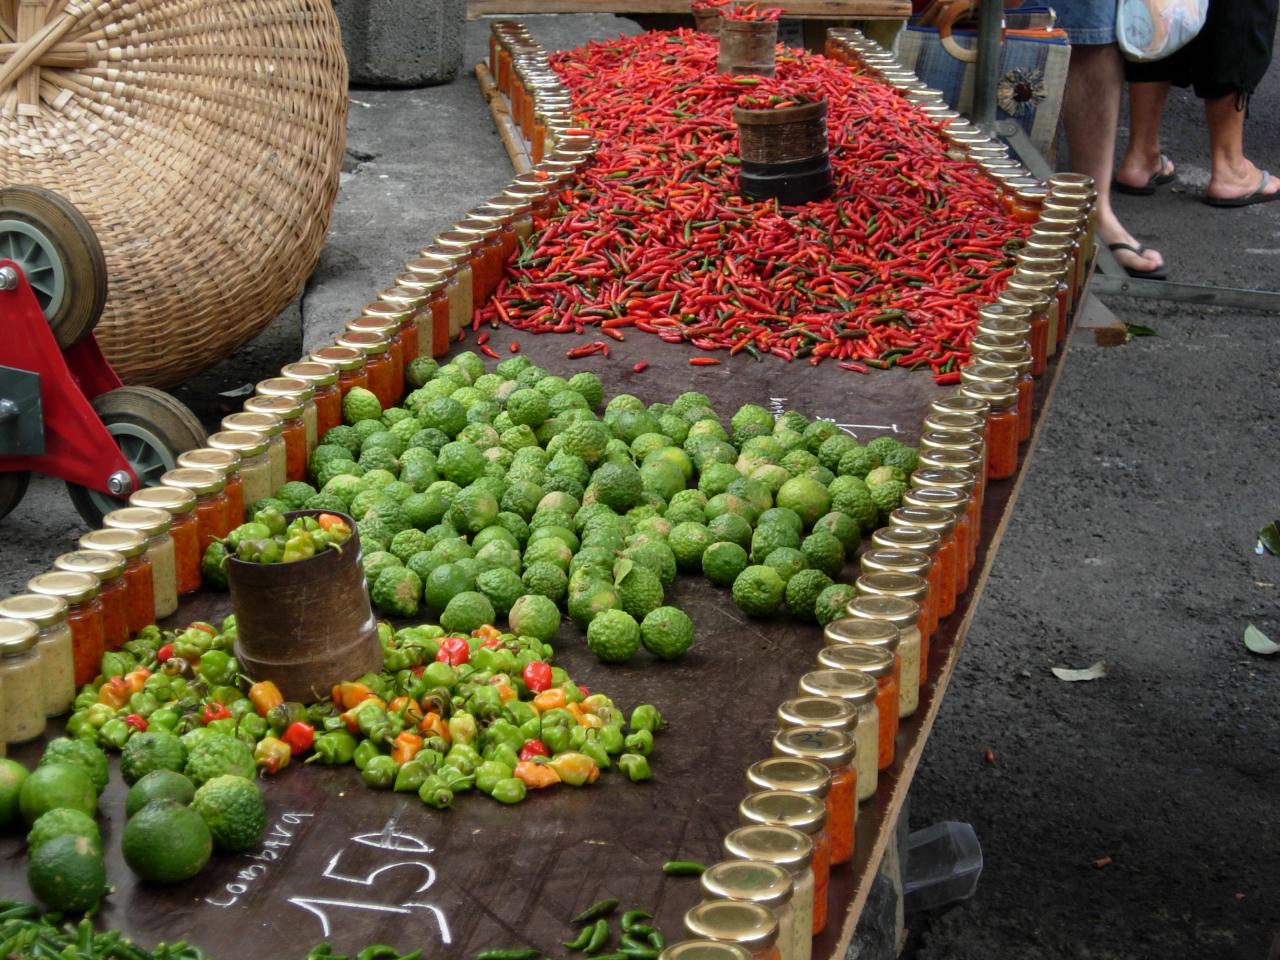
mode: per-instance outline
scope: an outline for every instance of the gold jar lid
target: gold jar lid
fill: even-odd
[[[1051,191],[1043,204],[1041,218],[1048,212],[1058,213],[1078,219],[1087,218],[1091,201],[1087,195],[1079,194],[1074,195]]]
[[[928,449],[976,449],[981,450],[983,446],[983,437],[975,432],[953,431],[926,431],[920,437],[920,447],[921,451]]]
[[[950,511],[959,519],[967,515],[969,503],[969,494],[960,490],[934,486],[909,488],[904,492],[902,503],[904,507],[915,508],[934,508]]]
[[[1052,297],[1049,291],[1038,285],[1015,280],[1011,277],[1006,283],[1006,287],[999,295],[1000,302],[1012,305],[1020,305],[1028,308],[1033,314],[1043,312],[1051,303]]]
[[[780,704],[776,712],[776,718],[780,727],[816,726],[844,730],[855,728],[857,719],[856,711],[844,701],[827,697],[802,696],[789,699]]]
[[[972,355],[980,360],[987,354],[992,352],[1010,350],[1020,352],[1029,355],[1029,344],[1026,338],[1014,335],[980,334],[971,339],[968,345]]]
[[[867,644],[848,644],[839,646],[826,648],[818,654],[820,662],[825,661],[824,666],[827,671],[861,675],[875,685],[879,678],[891,676],[894,672],[896,660],[895,654],[888,649]]]
[[[773,947],[777,937],[777,922],[770,910],[756,903],[731,900],[715,900],[701,903],[689,909],[685,914],[684,923],[686,932],[692,936],[739,944],[752,953]]]
[[[504,188],[503,195],[518,201],[532,203],[548,195],[549,191],[545,184],[522,183],[514,182]]]
[[[389,350],[389,343],[387,337],[379,333],[368,331],[346,331],[335,339],[338,345],[355,348],[367,356],[384,354]]]
[[[447,278],[454,276],[469,259],[466,252],[442,248],[424,248],[419,257],[405,263],[405,271],[407,276],[443,276]],[[402,277],[397,279],[397,283],[405,283]]]
[[[824,628],[823,637],[825,646],[829,647],[860,643],[883,646],[895,651],[899,642],[899,630],[895,624],[887,621],[881,622],[844,617],[832,621]]]
[[[10,596],[0,601],[0,618],[28,621],[41,628],[45,628],[55,626],[65,621],[68,608],[67,601],[59,597],[29,593]]]
[[[843,730],[814,726],[784,728],[776,733],[772,742],[774,756],[781,756],[812,759],[824,764],[829,768],[847,767],[853,760],[856,752],[856,746],[853,736]]]
[[[389,339],[395,336],[399,332],[400,321],[381,317],[361,316],[348,322],[345,332],[371,332]]]
[[[269,439],[260,433],[243,430],[226,430],[209,435],[205,442],[213,449],[234,452],[242,459],[250,459],[266,453],[269,448]]]
[[[248,411],[227,415],[222,420],[220,426],[223,431],[246,431],[271,438],[280,434],[283,429],[283,419],[272,412]]]
[[[975,158],[980,168],[985,171],[1018,170],[1018,176],[1024,175],[1022,169],[1017,161],[1010,157],[1006,153],[1000,154],[993,154],[989,156],[980,156]]]
[[[1038,228],[1051,224],[1068,228],[1073,232],[1077,232],[1085,218],[1081,213],[1072,211],[1047,209],[1041,211],[1037,224]]]
[[[1005,293],[1021,292],[1026,291],[1043,296],[1047,301],[1055,297],[1060,278],[1055,276],[1036,272],[1018,267],[1007,281]]]
[[[471,223],[495,227],[499,233],[514,220],[514,216],[505,210],[481,204],[468,211],[464,223]]]
[[[1027,349],[992,349],[983,351],[974,358],[982,364],[991,366],[1009,371],[1017,378],[1024,378],[1030,374],[1031,366],[1031,358]]]
[[[241,458],[236,450],[222,448],[199,448],[181,453],[177,459],[177,467],[212,470],[227,478],[238,471]]]
[[[710,866],[700,877],[700,885],[705,898],[755,903],[773,911],[789,904],[794,891],[794,886],[789,872],[781,866],[763,861],[727,860]]]
[[[921,467],[943,469],[957,469],[967,472],[976,480],[981,478],[982,463],[983,459],[981,453],[975,450],[934,450],[932,451],[921,451],[918,461]]]
[[[85,573],[93,575],[100,581],[104,582],[118,578],[124,572],[126,565],[126,557],[114,551],[96,550],[76,550],[61,555],[54,560],[54,569],[70,573]]]
[[[957,393],[931,401],[929,409],[929,414],[964,413],[980,418],[984,422],[990,407],[983,402]]]
[[[924,553],[931,558],[940,548],[942,536],[936,531],[912,525],[910,526],[891,526],[883,527],[873,532],[871,540],[873,548],[883,548],[904,549]]]
[[[925,432],[956,433],[980,433],[985,430],[985,417],[969,412],[952,411],[936,412],[930,412],[923,422]]]
[[[967,395],[985,400],[993,409],[1007,409],[1016,405],[1018,397],[1017,388],[1007,383],[983,382],[970,382],[962,385],[962,392]]]
[[[783,790],[809,794],[821,798],[828,794],[831,783],[831,775],[827,766],[816,760],[801,757],[783,756],[773,756],[753,763],[748,769],[746,775],[748,790],[754,792],[765,790]],[[852,713],[852,709],[842,702],[840,706]]]
[[[518,218],[530,213],[532,204],[527,198],[502,194],[488,199],[483,203],[484,207],[500,211],[512,218]]]
[[[892,571],[877,571],[860,575],[854,583],[860,597],[902,599],[914,603],[918,609],[928,592],[927,581],[921,575]],[[898,623],[899,621],[891,617],[877,617],[876,621]]]
[[[993,383],[1012,383],[1015,378],[1013,372],[975,359],[961,368],[960,373],[961,384],[978,382]]]
[[[362,310],[362,318],[381,320],[388,324],[393,324],[397,327],[412,318],[414,311],[410,308],[401,307],[384,300],[379,300],[365,305]]]
[[[265,379],[255,384],[255,391],[260,397],[279,396],[296,400],[304,404],[308,401],[313,399],[315,391],[314,386],[306,380],[288,376],[282,376]]]
[[[410,319],[420,307],[425,297],[420,285],[406,286],[398,285],[380,291],[378,295],[380,300],[408,313]]]
[[[417,292],[425,300],[446,288],[451,277],[456,275],[456,270],[445,271],[441,270],[431,270],[415,274],[407,274],[397,277],[396,281],[399,286]]]
[[[1061,186],[1083,186],[1089,189],[1095,189],[1095,183],[1093,178],[1087,174],[1071,172],[1059,172],[1051,175],[1047,181],[1050,188]]]
[[[72,605],[84,603],[94,599],[98,594],[100,583],[99,578],[91,573],[81,572],[68,572],[59,570],[38,575],[27,582],[27,589],[36,594],[44,596],[57,597]]]
[[[286,422],[302,417],[304,412],[303,403],[296,399],[286,396],[254,396],[247,399],[243,405],[244,411],[250,413],[271,414]]]
[[[953,533],[956,523],[956,518],[951,512],[935,508],[901,507],[890,514],[890,524],[894,526],[915,526],[937,533],[944,540]]]
[[[99,551],[114,552],[128,559],[141,555],[146,551],[148,544],[148,537],[140,531],[115,528],[105,528],[84,534],[79,538],[78,545],[81,551],[95,552]]]
[[[1024,252],[1044,257],[1059,258],[1065,261],[1069,261],[1071,257],[1072,239],[1064,234],[1048,233],[1037,234],[1033,233],[1027,237],[1019,251],[1019,255]]]
[[[544,171],[540,171],[536,167],[523,174],[519,174],[512,179],[511,186],[519,186],[523,187],[532,186],[537,187],[546,191],[553,189],[555,182],[555,178]]]
[[[942,468],[928,466],[919,468],[910,475],[908,483],[910,488],[944,488],[959,491],[968,499],[976,484],[976,476],[971,469],[950,467]]]
[[[778,864],[787,869],[793,876],[802,875],[809,869],[813,854],[813,842],[805,833],[790,827],[761,824],[753,824],[738,827],[726,835],[723,841],[725,855],[739,859],[759,860]]]
[[[470,232],[461,231],[456,224],[451,230],[437,235],[434,245],[447,249],[466,252],[469,258],[471,251],[482,241],[482,237]]]
[[[801,693],[808,696],[836,698],[858,708],[875,702],[877,691],[876,682],[862,671],[853,671],[845,669],[823,668],[806,673],[799,679],[798,688]]]
[[[179,468],[166,472],[161,478],[162,485],[192,492],[198,496],[219,494],[226,486],[225,476],[213,469]]]
[[[104,526],[116,529],[136,530],[151,538],[167,533],[171,524],[171,515],[167,510],[144,507],[127,507],[108,512],[103,519]]]
[[[129,496],[129,504],[133,507],[145,507],[166,510],[171,516],[191,512],[196,507],[196,494],[192,491],[164,485],[142,488]]]
[[[328,365],[339,371],[350,371],[361,370],[365,365],[364,354],[360,351],[350,347],[335,345],[329,345],[312,351],[309,356],[311,361]]]
[[[1055,296],[1059,287],[1064,281],[1066,274],[1066,267],[1065,262],[1055,266],[1031,262],[1019,262],[1009,280],[1022,284],[1029,285]]]
[[[875,573],[902,573],[927,578],[932,565],[929,555],[919,550],[887,547],[873,548],[863,552],[859,559],[860,569],[864,574]]]
[[[20,619],[2,619],[0,623],[0,657],[12,657],[24,654],[31,650],[37,642],[39,631],[38,626],[32,622]]]
[[[1053,250],[1044,248],[1041,244],[1029,249],[1025,246],[1015,254],[1015,264],[1018,269],[1035,271],[1052,274],[1062,274],[1068,269],[1068,260],[1064,249]]]
[[[665,947],[659,955],[657,960],[751,960],[751,954],[739,944],[722,942],[700,938],[684,940]]]
[[[976,332],[977,334],[1015,335],[1025,339],[1029,338],[1031,330],[1029,319],[1032,311],[1026,304],[1009,302],[988,305],[980,308]]]
[[[739,805],[739,818],[742,825],[754,823],[787,826],[810,834],[818,832],[825,826],[825,806],[821,800],[804,794],[789,791],[771,790],[749,795]]]
[[[1038,220],[1028,235],[1028,239],[1050,239],[1064,241],[1075,247],[1079,233],[1079,225],[1068,218],[1058,217]]]

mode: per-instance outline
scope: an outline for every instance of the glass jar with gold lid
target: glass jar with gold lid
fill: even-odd
[[[489,276],[483,244],[486,238],[470,232],[459,231],[456,226],[438,235],[432,246],[465,256],[471,283],[469,307],[473,311],[483,304],[487,296],[485,291]],[[494,245],[495,254],[499,248]],[[470,322],[469,315],[466,322]]]
[[[7,744],[20,744],[36,739],[45,731],[46,719],[38,639],[39,628],[29,620],[0,619],[0,740]]]
[[[358,349],[365,357],[365,371],[368,377],[369,389],[378,399],[383,409],[394,405],[401,399],[396,394],[395,372],[388,339],[380,333],[363,330],[346,330],[336,338],[336,345]]]
[[[913,714],[918,702],[920,659],[919,633],[914,619],[908,623],[893,623],[884,618],[865,617],[852,613],[853,605],[860,600],[879,600],[879,597],[857,597],[846,606],[846,616],[831,623],[824,629],[824,649],[818,654],[818,663],[821,668],[841,670],[848,669],[842,658],[845,650],[854,647],[872,647],[890,652],[894,659],[893,685],[895,690],[895,698],[878,701],[878,706],[882,712],[887,709],[895,711],[898,719],[903,719]],[[862,626],[862,622],[882,620],[882,626],[893,626],[898,630],[893,635],[883,631],[874,632]]]
[[[862,568],[864,572],[872,572],[871,562],[883,553],[903,552],[926,557],[928,561],[928,571],[925,575],[928,586],[928,598],[933,626],[930,635],[936,632],[941,615],[941,581],[942,567],[938,555],[941,544],[940,536],[935,532],[915,527],[885,526],[873,532],[869,548],[862,556],[872,558]],[[900,572],[914,572],[909,569]]]
[[[78,688],[92,681],[98,674],[104,649],[104,629],[102,604],[98,600],[99,579],[92,574],[59,571],[55,570],[32,578],[27,584],[27,589],[33,594],[61,599],[67,604],[66,623],[71,632],[74,673],[74,685]]]
[[[826,827],[831,845],[831,861],[833,865],[849,862],[853,857],[857,803],[856,769],[854,765],[856,742],[852,733],[825,727],[785,727],[775,733],[772,743],[773,756],[809,759],[825,765],[830,773],[830,786],[825,798],[826,810]]]
[[[716,900],[702,902],[687,911],[684,918],[685,930],[690,936],[732,943],[744,948],[754,960],[779,960],[778,940],[778,923],[770,910],[756,903],[728,900]]]
[[[852,732],[857,748],[854,760],[857,776],[857,798],[860,802],[874,795],[878,783],[880,722],[878,702],[879,690],[875,681],[859,673],[824,668],[805,673],[798,683],[799,699],[827,699],[838,700],[856,711],[856,720]]]
[[[129,496],[129,502],[131,507],[143,507],[164,510],[170,515],[169,535],[174,549],[174,565],[176,589],[179,596],[194,592],[200,586],[200,565],[202,557],[199,545],[199,531],[195,511],[197,495],[189,490],[164,485],[140,489]]]
[[[977,491],[976,476],[972,469],[964,467],[939,467],[927,465],[918,468],[909,479],[909,488],[941,487],[958,491],[967,499],[967,513],[970,535],[968,541],[969,550],[966,559],[967,570],[971,571],[976,560],[977,545],[980,541],[981,529],[981,514]],[[961,457],[972,458],[971,452],[962,452]]]
[[[390,297],[379,296],[379,299],[365,306],[362,312],[363,317],[387,321],[392,321],[396,323],[399,338],[401,369],[419,355],[418,298],[408,290],[403,293],[392,293]],[[400,386],[403,393],[403,378]]]
[[[920,688],[927,678],[927,648],[921,643],[918,629],[923,583],[920,579],[905,574],[876,573],[863,575],[858,582],[859,595],[846,606],[846,613],[851,619],[890,624],[898,629],[897,655],[902,665],[899,680],[899,717],[904,718],[913,716],[918,706]],[[838,648],[827,647],[831,660],[827,665],[838,668]],[[890,649],[892,641],[859,641],[866,645]]]
[[[966,592],[969,583],[970,557],[976,555],[976,531],[971,528],[970,513],[971,496],[960,489],[929,486],[908,487],[901,500],[904,508],[932,508],[947,511],[954,517],[958,561],[955,572],[955,589],[957,597]]]
[[[270,438],[260,433],[241,430],[232,431],[228,430],[211,434],[205,439],[209,449],[237,455],[238,459],[235,475],[239,481],[239,511],[236,510],[236,494],[229,475],[227,491],[231,519],[233,527],[244,521],[245,507],[273,494],[273,474],[270,456]],[[201,469],[213,469],[212,464],[205,464]]]
[[[269,479],[270,491],[267,496],[273,495],[288,479],[288,461],[286,443],[283,434],[286,424],[281,417],[271,412],[245,411],[225,416],[220,423],[221,432],[247,432],[257,435],[268,442],[267,456],[270,467]],[[248,457],[242,452],[242,481],[245,487],[244,496],[247,505],[251,506],[256,501],[249,489],[251,485],[248,474]],[[217,447],[212,441],[207,441],[208,445]]]
[[[123,576],[127,563],[126,558],[113,551],[89,550],[79,550],[65,553],[56,558],[53,565],[56,571],[93,575],[98,581],[97,599],[101,603],[103,618],[103,651],[115,651],[121,649],[130,638],[128,624],[127,587]]]
[[[1023,308],[1029,311],[1026,319],[1030,326],[1029,343],[1033,359],[1033,375],[1039,378],[1044,372],[1048,354],[1048,343],[1051,320],[1050,311],[1056,313],[1056,301],[1043,289],[1010,279],[999,295],[999,303]]]
[[[333,367],[337,373],[337,383],[339,395],[338,407],[339,423],[341,422],[341,400],[351,388],[358,386],[367,389],[369,383],[364,354],[359,350],[334,344],[321,347],[311,351],[307,358],[311,362],[320,363]]]
[[[211,469],[178,468],[167,472],[161,478],[161,485],[191,492],[196,496],[195,514],[198,533],[198,548],[201,558],[212,541],[225,538],[234,526],[228,500],[225,493],[226,480],[219,471]]]
[[[397,310],[407,312],[410,319],[400,326],[406,363],[420,356],[430,357],[431,327],[431,312],[427,302],[427,294],[420,284],[401,284],[398,276],[395,285],[379,291],[378,300],[388,304]]]
[[[498,211],[509,218],[515,241],[513,252],[528,241],[533,229],[531,199],[515,196],[505,193],[487,199],[483,206]]]
[[[450,344],[451,315],[454,310],[461,311],[461,306],[451,303],[451,295],[455,300],[460,296],[456,269],[451,268],[447,271],[434,269],[406,275],[396,278],[398,283],[411,289],[421,298],[418,321],[420,356],[437,358],[447,353]]]
[[[303,381],[313,388],[312,402],[314,406],[316,442],[332,427],[342,423],[341,404],[341,392],[338,387],[339,372],[337,367],[331,364],[308,359],[288,364],[283,367],[281,373],[284,378]]]
[[[176,612],[178,605],[175,548],[170,534],[171,516],[167,510],[142,507],[126,507],[108,513],[103,517],[104,528],[137,531],[147,537],[147,555],[151,571],[155,623]]]
[[[205,447],[182,452],[177,459],[177,468],[212,470],[222,475],[225,481],[224,493],[228,502],[228,516],[229,530],[243,521],[245,504],[243,481],[240,474],[241,456],[237,450],[224,447]],[[262,444],[264,455],[267,445]]]
[[[1023,349],[987,350],[975,356],[975,361],[985,367],[990,367],[1005,371],[1011,378],[1006,380],[1014,385],[1019,392],[1015,408],[1018,416],[1018,434],[1019,444],[1029,440],[1032,428],[1034,397],[1034,383],[1031,373],[1031,359],[1028,352]]]
[[[732,901],[754,903],[766,908],[773,916],[777,924],[777,948],[781,960],[807,960],[811,955],[812,936],[809,930],[796,931],[794,903],[794,884],[787,870],[781,866],[763,861],[729,860],[711,865],[699,878],[704,901]],[[802,950],[799,933],[811,947],[808,951]]]
[[[1017,471],[1019,426],[1017,406],[1018,396],[1017,388],[1009,382],[985,379],[962,383],[961,392],[967,396],[986,401],[991,406],[987,418],[989,441],[987,447],[987,480],[1011,478]]]
[[[147,551],[149,538],[140,531],[107,527],[82,535],[78,542],[79,550],[93,552],[102,551],[118,554],[125,558],[126,566],[121,578],[125,584],[125,598],[127,631],[130,636],[136,634],[154,622],[154,594],[152,570]]]
[[[788,827],[804,833],[812,843],[813,907],[811,928],[815,936],[826,926],[831,859],[830,840],[825,828],[826,810],[823,799],[792,791],[770,790],[750,794],[739,803],[739,823],[744,826],[753,825]]]
[[[699,939],[686,939],[665,947],[658,956],[658,960],[750,960],[751,954],[742,947],[736,944],[697,938]]]
[[[726,835],[722,845],[726,857],[731,859],[757,861],[776,864],[787,871],[794,885],[793,905],[797,932],[807,932],[810,942],[814,933],[815,906],[817,899],[813,867],[814,846],[808,834],[790,827],[761,824],[752,824],[738,827]],[[826,890],[821,894],[825,910]]]
[[[857,712],[853,706],[839,699],[824,697],[804,696],[791,698],[780,704],[775,714],[777,723],[779,729],[804,726],[816,726],[850,732],[856,730]]]
[[[306,449],[308,458],[318,443],[319,433],[319,421],[317,405],[315,401],[316,385],[314,381],[282,375],[258,382],[255,387],[256,395],[264,397],[284,397],[302,404]],[[336,371],[330,371],[320,375],[331,377],[330,385],[336,397]]]
[[[875,646],[868,643],[853,643],[823,648],[819,655],[819,673],[862,675],[873,682],[875,689],[874,695],[878,718],[877,743],[872,753],[876,758],[877,770],[884,770],[893,764],[896,752],[896,739],[899,729],[899,686],[900,662],[895,649]],[[814,673],[802,677],[802,688],[806,681],[812,686]]]
[[[404,394],[405,339],[402,333],[400,322],[401,314],[397,313],[388,315],[369,315],[367,313],[348,322],[344,335],[365,332],[379,335],[386,341],[386,352],[390,360],[389,395],[393,397],[393,405],[398,404]],[[414,341],[416,346],[416,330],[414,330]]]
[[[917,620],[905,624],[898,619],[887,616],[873,619],[892,623],[900,629],[899,651],[904,661],[904,670],[910,670],[912,660],[918,677],[916,694],[927,678],[930,634],[924,629],[927,622],[928,596],[928,579],[916,574],[898,571],[875,571],[861,573],[854,585],[859,598],[888,597],[910,601],[916,604]],[[910,636],[913,626],[916,631],[915,640]],[[850,616],[855,616],[850,605],[847,610]],[[909,649],[914,645],[919,648],[915,651]]]
[[[958,551],[955,533],[956,523],[954,515],[948,511],[929,508],[901,507],[890,514],[889,527],[916,527],[934,534],[939,541],[934,565],[940,569],[937,585],[938,607],[941,618],[949,617],[956,609],[955,586],[957,582],[957,566],[961,566],[966,562]],[[880,530],[873,534],[873,543],[881,544],[876,538]],[[898,545],[885,542],[884,545]],[[903,539],[900,533],[898,539]]]
[[[922,650],[926,652],[922,657],[922,664],[927,663],[927,652],[929,643],[937,627],[937,613],[934,593],[930,585],[930,574],[932,563],[928,555],[920,551],[896,548],[873,548],[863,551],[859,559],[861,575],[889,573],[903,575],[917,578],[924,583],[925,589],[922,598],[921,624]]]
[[[37,627],[37,644],[40,660],[42,701],[45,717],[54,717],[71,711],[76,694],[75,673],[72,636],[67,621],[68,604],[63,598],[28,593],[10,596],[0,601],[0,619],[29,621]],[[0,713],[4,710],[3,698],[0,694]]]
[[[755,762],[747,769],[746,778],[748,793],[770,790],[784,790],[809,794],[824,800],[829,792],[831,785],[831,775],[827,766],[819,761],[800,757],[776,755]]]

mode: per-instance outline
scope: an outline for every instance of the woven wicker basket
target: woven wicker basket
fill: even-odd
[[[110,293],[96,335],[124,381],[167,387],[223,358],[262,329],[298,292],[317,261],[329,221],[344,152],[347,69],[330,0],[0,0],[0,184],[30,184],[54,190],[76,205],[96,231],[106,257]]]

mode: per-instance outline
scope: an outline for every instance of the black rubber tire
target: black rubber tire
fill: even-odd
[[[206,434],[200,423],[186,407],[167,393],[148,387],[126,386],[99,396],[92,403],[109,432],[114,427],[134,431],[130,440],[141,442],[149,454],[149,471],[138,478],[144,486],[155,484],[165,469],[172,469],[179,453],[204,445]],[[68,493],[79,514],[92,527],[100,526],[103,514],[112,509],[125,506],[127,498],[120,499],[68,482]],[[137,471],[139,462],[131,459],[131,464]]]
[[[14,471],[0,474],[0,519],[4,518],[19,504],[26,492],[30,479],[30,471]]]
[[[0,219],[21,221],[40,233],[61,264],[65,277],[65,291],[61,302],[52,315],[45,315],[59,345],[65,350],[91,332],[102,315],[107,295],[107,269],[102,248],[89,222],[71,203],[52,191],[28,185],[13,185],[0,188]]]

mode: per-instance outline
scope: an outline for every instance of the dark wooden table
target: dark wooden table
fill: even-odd
[[[270,828],[260,847],[247,855],[216,855],[199,877],[176,887],[138,884],[119,854],[125,789],[116,767],[99,809],[110,878],[117,891],[105,901],[101,922],[123,929],[144,944],[185,937],[224,959],[248,949],[258,957],[295,958],[323,938],[345,953],[376,941],[423,948],[427,958],[464,958],[486,948],[532,945],[550,956],[566,956],[559,943],[571,934],[567,919],[598,898],[616,895],[626,907],[650,909],[670,941],[680,937],[683,912],[699,899],[697,880],[664,877],[660,865],[672,857],[717,862],[723,836],[736,826],[746,766],[768,754],[776,705],[787,698],[822,646],[820,629],[788,620],[751,621],[733,607],[729,593],[698,576],[679,576],[667,600],[689,612],[697,625],[690,655],[675,663],[660,663],[643,654],[624,666],[603,665],[586,651],[582,632],[567,621],[556,640],[557,661],[580,681],[626,708],[652,701],[670,720],[652,755],[653,781],[632,785],[613,772],[588,789],[556,788],[506,808],[477,793],[461,795],[448,813],[426,807],[414,795],[367,790],[353,767],[292,766],[266,783]],[[733,358],[720,367],[690,368],[686,350],[638,333],[612,346],[612,359],[565,360],[576,337],[516,335],[494,330],[490,344],[505,357],[511,340],[552,373],[599,372],[609,396],[628,391],[651,403],[694,388],[711,395],[724,421],[744,402],[831,419],[863,442],[887,432],[913,443],[930,400],[943,393],[925,372],[848,373],[835,367]],[[842,958],[923,750],[1017,490],[1020,478],[989,484],[974,585],[932,642],[930,674],[917,714],[901,726],[895,768],[880,777],[878,794],[860,807],[856,863],[833,871],[829,928],[815,944],[815,958]],[[0,898],[28,899],[22,837],[0,839]],[[174,623],[225,614],[226,595],[198,595],[185,602]],[[1059,372],[1059,355],[1035,390],[1037,430]],[[22,761],[35,762],[39,744],[14,752]],[[651,364],[641,375],[630,368],[641,357]]]

